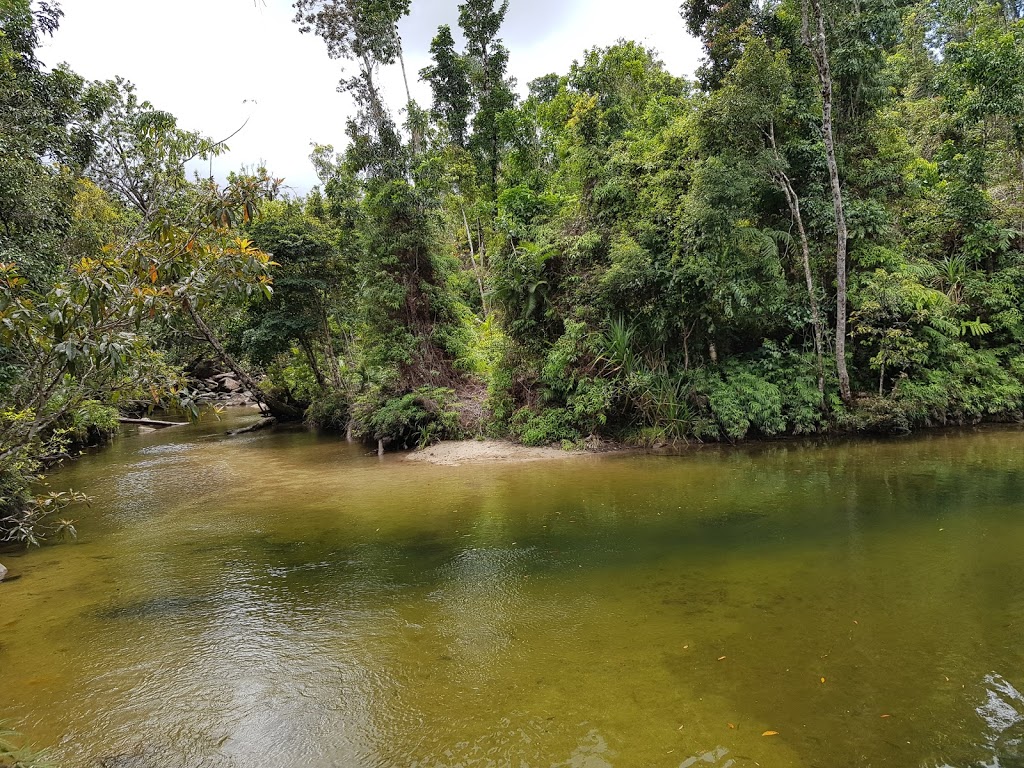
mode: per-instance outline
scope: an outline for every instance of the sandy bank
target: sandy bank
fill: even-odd
[[[585,451],[569,451],[548,447],[529,447],[501,440],[467,440],[441,443],[422,450],[416,451],[404,457],[405,461],[421,462],[446,466],[456,466],[469,463],[515,463],[546,460],[563,460],[593,455]]]

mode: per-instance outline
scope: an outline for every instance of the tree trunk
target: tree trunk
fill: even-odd
[[[793,219],[797,229],[803,264],[804,274],[809,297],[814,335],[814,346],[816,355],[818,372],[818,386],[820,394],[824,397],[824,391],[823,326],[815,290],[811,265],[809,244],[802,217],[799,199],[787,175],[780,170],[776,172],[776,179],[784,194]],[[775,156],[779,157],[777,149]],[[774,136],[772,142],[774,148]]]
[[[363,54],[362,59],[370,112],[379,136],[382,131],[386,121],[386,113],[379,93],[373,78],[373,63],[367,54]]]
[[[139,419],[122,417],[118,419],[118,423],[125,424],[143,426],[155,429],[161,429],[187,425],[189,422],[176,422],[148,419],[141,418]]]
[[[409,119],[413,156],[416,157],[421,153],[422,137],[415,123],[415,118],[413,114],[414,102],[412,98],[406,71],[401,39],[399,36],[398,41],[398,55],[404,84],[407,97],[407,112]]]
[[[302,336],[298,341],[306,357],[318,386],[322,392],[327,389],[326,381],[317,361],[315,352],[306,337]]]
[[[301,419],[303,414],[301,410],[264,392],[256,381],[239,365],[218,340],[212,330],[201,317],[187,297],[182,297],[182,306],[190,317],[197,328],[213,349],[224,364],[233,371],[242,383],[258,402],[267,406],[271,412],[284,418],[294,420]]]
[[[337,391],[344,390],[344,383],[341,376],[340,364],[333,341],[326,305],[323,297],[318,294],[317,299],[320,311],[320,320],[322,328],[324,350],[327,361],[332,386]]]
[[[822,99],[822,126],[835,218],[837,240],[836,257],[836,363],[841,397],[847,405],[853,401],[846,359],[847,313],[847,260],[848,232],[837,160],[833,123],[833,84],[828,53],[824,15],[820,0],[810,0],[815,22],[814,40],[807,39],[817,69]]]
[[[265,418],[254,424],[247,427],[227,432],[227,436],[237,436],[254,433],[269,429],[277,424],[277,419],[273,417]]]
[[[464,207],[460,205],[460,208],[464,222],[470,254],[481,298],[483,315],[486,320],[488,314],[488,310],[484,285],[482,278],[482,266],[477,265],[475,250],[472,237],[472,234]]]

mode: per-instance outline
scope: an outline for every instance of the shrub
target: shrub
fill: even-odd
[[[521,408],[512,418],[511,428],[512,434],[524,444],[530,446],[536,446],[565,441],[577,442],[582,436],[575,425],[573,415],[566,408],[547,408],[537,411],[527,408]]]
[[[786,422],[782,412],[782,395],[778,387],[765,379],[748,372],[740,372],[726,377],[720,384],[713,383],[708,398],[712,412],[720,425],[724,434],[733,439],[743,439],[752,428],[764,436],[772,436],[785,432]]]
[[[66,424],[63,428],[65,435],[72,444],[81,446],[101,444],[110,439],[116,432],[119,426],[119,415],[116,409],[95,400],[86,400],[70,413]]]
[[[451,389],[428,386],[423,386],[411,392],[375,403],[372,399],[364,398],[355,406],[361,434],[376,441],[383,441],[409,448],[416,446],[423,447],[445,439],[458,439],[463,437],[459,412],[455,405],[455,394]]]
[[[305,422],[314,428],[326,431],[343,432],[347,429],[351,414],[351,405],[346,393],[338,391],[329,391],[316,397],[305,413]]]

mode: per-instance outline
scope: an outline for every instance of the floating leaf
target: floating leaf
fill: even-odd
[[[764,737],[770,737],[779,735],[779,732],[770,730],[763,732],[762,735]]]
[[[725,660],[728,657],[726,656],[722,656],[717,659],[719,661]]]
[[[737,726],[736,725],[732,723],[728,723],[729,730],[730,729],[731,729],[735,730]]]
[[[887,714],[880,715],[882,719],[886,719],[891,718],[891,715]]]
[[[821,677],[820,680],[821,683],[824,684],[826,683],[826,679],[825,677]]]

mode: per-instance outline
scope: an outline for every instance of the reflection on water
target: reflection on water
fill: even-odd
[[[1024,431],[1000,428],[898,441],[695,451],[676,457],[604,456],[550,464],[424,467],[297,431],[225,439],[228,423],[130,437],[58,474],[54,486],[73,486],[96,497],[93,509],[79,511],[80,543],[31,553],[11,563],[25,578],[0,588],[0,715],[70,768],[212,768],[365,766],[621,768],[908,766],[956,768],[1024,768],[1024,560]]]

